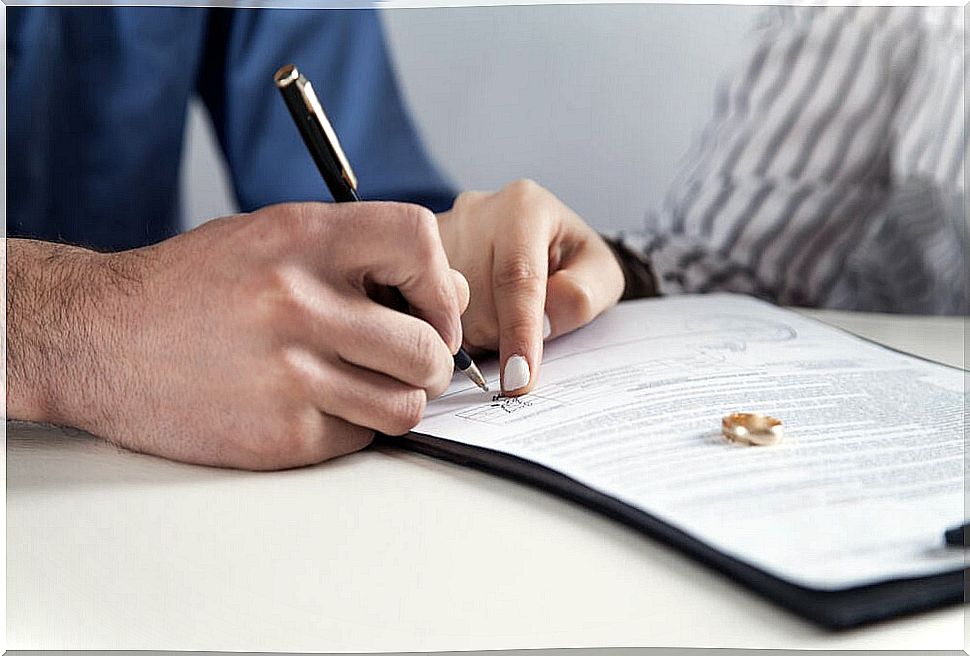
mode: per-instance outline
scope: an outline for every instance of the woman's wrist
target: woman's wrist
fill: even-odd
[[[603,236],[604,240],[612,251],[623,273],[624,279],[624,291],[621,297],[621,301],[658,296],[660,295],[655,275],[652,269],[649,259],[626,246],[621,239]]]

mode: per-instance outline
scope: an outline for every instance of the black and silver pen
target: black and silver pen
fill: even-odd
[[[305,143],[335,202],[359,202],[356,178],[342,149],[336,135],[310,82],[291,63],[280,68],[274,75],[274,80]],[[464,349],[460,347],[454,356],[455,366],[480,388],[488,392],[488,386],[480,370]]]

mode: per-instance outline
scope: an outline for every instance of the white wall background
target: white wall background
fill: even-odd
[[[401,84],[410,109],[434,158],[461,188],[493,189],[517,177],[532,177],[551,189],[599,230],[630,229],[639,225],[647,208],[659,202],[674,173],[677,163],[710,114],[716,81],[749,52],[753,24],[763,7],[738,5],[558,5],[385,10],[383,18]],[[232,211],[233,203],[202,111],[192,108],[183,177],[185,214],[188,225]]]

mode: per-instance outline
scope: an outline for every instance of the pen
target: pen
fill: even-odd
[[[335,202],[358,202],[357,180],[341,147],[338,139],[309,80],[299,72],[295,65],[289,64],[280,68],[274,75],[274,80],[305,143]],[[455,367],[461,371],[473,382],[487,392],[489,388],[481,372],[464,348],[460,347],[454,355]]]

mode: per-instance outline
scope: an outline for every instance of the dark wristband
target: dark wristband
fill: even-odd
[[[623,273],[625,284],[621,301],[650,297],[659,296],[658,286],[648,259],[629,248],[619,239],[608,238],[604,236],[604,240],[611,249]]]

